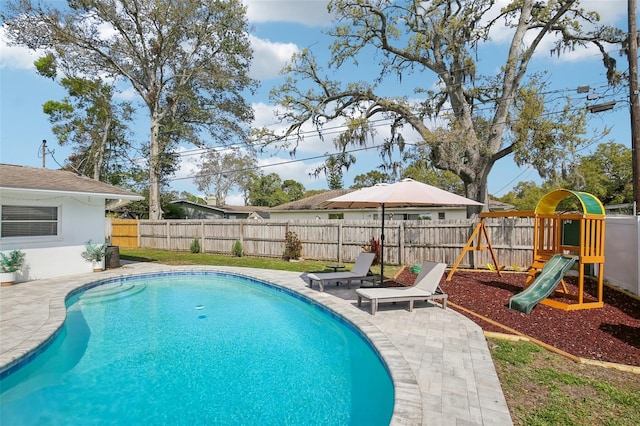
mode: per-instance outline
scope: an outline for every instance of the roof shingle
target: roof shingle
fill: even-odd
[[[0,164],[0,189],[18,189],[63,192],[69,192],[98,195],[102,195],[109,199],[143,199],[138,194],[119,188],[118,187],[67,171],[46,169],[15,165]]]

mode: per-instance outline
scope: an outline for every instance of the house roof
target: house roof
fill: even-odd
[[[295,201],[276,206],[270,209],[272,211],[290,211],[295,210],[299,211],[304,210],[336,210],[336,208],[323,206],[322,203],[332,198],[338,197],[342,195],[350,193],[357,189],[339,189],[337,190],[331,190]],[[491,198],[489,200],[489,206],[490,210],[503,210],[513,208],[513,206],[498,201]],[[340,210],[347,210],[347,208],[341,208]]]
[[[506,211],[515,209],[514,205],[506,203],[490,198],[489,199],[489,209],[492,211]]]
[[[338,189],[336,190],[330,190],[325,192],[301,199],[276,206],[270,209],[275,211],[292,210],[328,210],[328,207],[321,206],[321,203],[333,198],[355,191],[355,189]]]
[[[67,193],[86,194],[102,196],[106,199],[117,199],[140,200],[144,197],[124,189],[67,171],[6,164],[0,164],[0,189]]]
[[[175,200],[170,203],[175,204],[187,204],[205,209],[217,211],[226,214],[240,213],[244,213],[248,214],[255,213],[262,217],[269,217],[265,212],[269,208],[263,207],[259,208],[255,206],[238,206],[224,205],[218,206],[203,204],[198,203],[186,200]]]

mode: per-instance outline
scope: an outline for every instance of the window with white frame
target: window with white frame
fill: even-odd
[[[1,212],[0,235],[2,238],[13,237],[58,236],[58,207],[36,206],[1,205]]]

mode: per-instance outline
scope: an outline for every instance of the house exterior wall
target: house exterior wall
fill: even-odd
[[[182,208],[186,215],[185,219],[219,219],[223,218],[223,212],[217,211],[210,209],[204,209],[200,207],[193,205],[181,203],[176,203]]]
[[[276,220],[298,220],[329,219],[329,214],[338,214],[343,213],[343,220],[377,220],[381,218],[381,209],[332,209],[330,210],[323,209],[319,210],[290,210],[270,211],[270,218]],[[405,214],[414,215],[430,215],[432,220],[439,220],[439,213],[444,214],[444,219],[449,220],[457,220],[466,219],[466,208],[386,208],[385,213],[386,219],[389,219],[389,215],[393,213],[393,219],[402,219]]]
[[[230,219],[244,219],[249,216],[249,212],[244,212],[226,211],[226,218],[225,215],[225,210],[215,208],[215,207],[200,206],[193,203],[179,202],[173,202],[182,208],[185,214],[185,219],[191,220],[196,219],[202,219],[206,220],[213,219],[221,219],[225,218]]]
[[[102,244],[105,239],[105,197],[68,193],[9,190],[3,189],[0,193],[0,201],[2,205],[41,206],[58,207],[58,235],[54,236],[0,238],[0,251],[7,252],[16,249],[22,250],[25,254],[25,262],[17,282],[57,277],[93,271],[93,265],[81,257],[81,253],[85,250],[85,244],[89,239],[95,244]]]

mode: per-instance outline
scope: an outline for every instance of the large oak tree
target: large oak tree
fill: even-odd
[[[161,219],[160,192],[165,166],[163,162],[172,159],[178,142],[202,143],[202,132],[206,131],[211,141],[224,144],[244,140],[247,131],[246,124],[252,120],[253,112],[243,97],[243,92],[256,84],[247,76],[252,55],[248,38],[245,8],[240,0],[69,0],[65,3],[24,0],[9,0],[4,7],[3,20],[10,42],[34,49],[42,49],[54,53],[60,69],[72,70],[81,74],[119,81],[136,91],[149,116],[148,164],[149,168],[149,219]]]
[[[425,159],[438,169],[451,171],[463,181],[467,197],[486,203],[488,174],[496,162],[512,153],[520,164],[536,161],[542,166],[550,148],[565,140],[565,132],[575,128],[574,118],[580,119],[579,114],[567,114],[564,121],[548,117],[540,89],[544,83],[539,77],[528,72],[528,65],[544,39],[550,37],[556,41],[552,52],[557,53],[594,43],[602,53],[610,81],[614,82],[620,78],[613,59],[607,54],[607,43],[620,43],[626,35],[618,30],[598,25],[599,15],[580,9],[578,0],[517,0],[506,2],[500,10],[495,0],[460,1],[456,0],[331,0],[328,7],[338,22],[328,33],[334,38],[329,62],[325,68],[310,50],[302,50],[285,70],[286,82],[272,91],[272,98],[284,108],[279,117],[288,125],[284,134],[262,129],[257,135],[268,140],[290,141],[292,136],[303,139],[308,124],[312,124],[321,134],[329,122],[347,122],[347,132],[352,134],[356,125],[366,134],[374,121],[390,120],[390,136],[384,143],[384,149],[405,146],[402,129],[410,127],[427,147]],[[506,57],[502,63],[491,64],[498,74],[481,75],[477,51],[491,47],[490,32],[497,28],[510,33]],[[367,81],[342,81],[344,70],[354,65],[363,67],[357,78],[370,72],[376,74]],[[412,88],[396,96],[383,92],[381,84],[391,80],[400,88],[415,83]],[[442,124],[438,129],[428,125],[434,117]],[[427,75],[436,77],[436,83],[423,77]],[[363,144],[364,138],[350,140]]]

